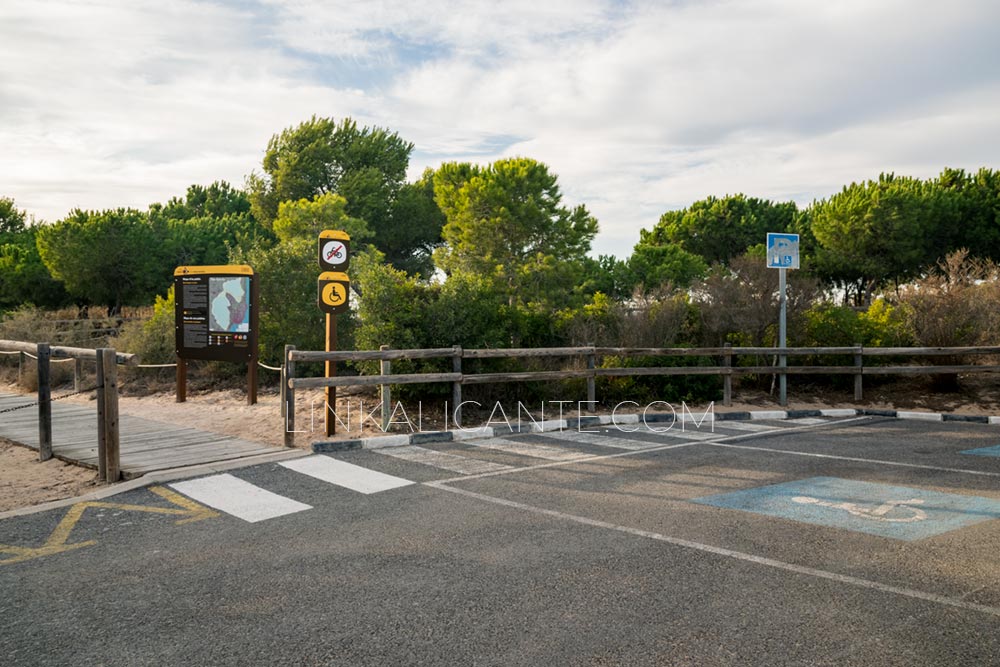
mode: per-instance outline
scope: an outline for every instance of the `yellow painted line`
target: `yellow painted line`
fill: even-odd
[[[219,513],[211,509],[175,492],[165,487],[158,486],[149,488],[151,492],[174,504],[182,507],[191,515],[187,518],[176,521],[175,524],[179,525],[219,516]]]
[[[0,565],[16,563],[97,544],[94,540],[70,544],[67,543],[73,530],[88,508],[101,508],[169,515],[183,517],[175,521],[175,526],[218,516],[218,512],[178,494],[164,487],[157,486],[147,489],[176,507],[162,507],[94,501],[85,501],[71,506],[42,546],[37,548],[0,544],[0,554],[11,554],[10,558],[0,559]]]

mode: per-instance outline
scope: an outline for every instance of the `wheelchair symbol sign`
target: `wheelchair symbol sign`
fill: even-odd
[[[318,305],[322,311],[331,314],[335,314],[346,311],[349,307],[349,290],[350,282],[347,275],[339,272],[325,272],[320,275],[318,283]]]
[[[767,268],[794,269],[799,269],[799,234],[767,233]]]

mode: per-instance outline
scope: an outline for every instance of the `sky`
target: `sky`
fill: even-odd
[[[914,0],[496,1],[196,0],[0,0],[0,192],[40,221],[57,221],[73,209],[140,208],[183,194],[188,185],[224,180],[238,186],[260,166],[269,137],[314,115],[388,128],[414,144],[409,178],[449,161],[487,162],[520,155],[543,161],[557,176],[567,204],[585,204],[601,224],[592,253],[628,256],[642,229],[654,226],[662,213],[706,197],[740,193],[804,205],[886,171],[929,179],[945,168],[1000,168],[1000,4],[993,0]]]

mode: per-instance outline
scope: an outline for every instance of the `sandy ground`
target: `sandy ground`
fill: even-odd
[[[95,471],[53,459],[43,463],[38,461],[38,455],[34,450],[0,439],[0,512],[17,508],[80,495],[96,489],[99,485]]]
[[[984,375],[963,379],[962,391],[946,394],[931,394],[929,384],[915,379],[866,387],[865,402],[856,404],[851,393],[800,387],[790,382],[788,405],[783,409],[768,392],[737,389],[733,406],[714,405],[717,411],[733,411],[864,407],[987,415],[1000,415],[1000,378]],[[145,396],[124,396],[119,400],[121,413],[243,438],[276,446],[282,446],[283,434],[279,395],[273,389],[260,392],[257,405],[249,406],[241,389],[209,392],[190,392],[186,403],[177,403],[172,393],[155,393]],[[0,511],[84,493],[97,485],[95,472],[54,460],[40,464],[34,451],[0,441]],[[342,422],[335,439],[380,436],[377,392],[339,397],[337,413]],[[323,395],[321,391],[299,391],[297,395],[296,428],[306,432],[296,435],[296,447],[308,448],[313,440],[328,439],[323,432]],[[427,405],[406,404],[406,416],[419,430],[428,431],[445,428],[443,404],[438,402]],[[488,413],[472,414],[467,410],[463,426],[470,427],[489,419]],[[408,432],[402,413],[396,412],[390,432]],[[94,404],[92,395],[66,399],[83,404]],[[707,403],[689,406],[698,417],[708,407]],[[668,411],[665,405],[653,405],[652,411]],[[0,390],[8,392],[19,391],[8,384]],[[575,414],[573,406],[567,406],[567,417]],[[512,410],[508,410],[511,421],[517,419]],[[621,409],[618,413],[626,413],[635,409]],[[609,414],[610,407],[600,411]]]

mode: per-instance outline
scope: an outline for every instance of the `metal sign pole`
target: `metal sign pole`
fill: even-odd
[[[779,327],[779,347],[783,349],[786,347],[786,312],[787,308],[786,289],[786,275],[787,269],[779,268],[779,302],[780,306]],[[787,376],[783,371],[779,377],[779,401],[781,406],[787,405]],[[779,354],[779,368],[784,369],[787,365],[787,361],[786,354]]]

